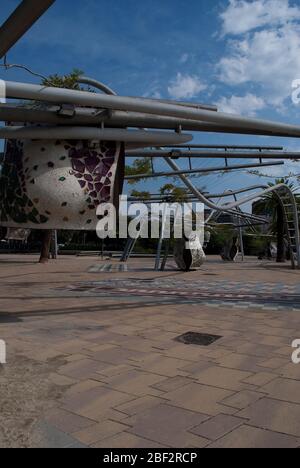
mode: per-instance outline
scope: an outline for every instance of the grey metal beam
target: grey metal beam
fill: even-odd
[[[148,101],[144,99],[96,94],[88,92],[57,88],[48,87],[44,87],[36,85],[12,82],[5,82],[7,97],[12,98],[42,101],[95,107],[137,112],[187,119],[192,119],[201,122],[216,124],[220,126],[225,126],[240,129],[255,131],[268,132],[275,135],[285,133],[287,136],[300,137],[300,126],[237,116],[230,114],[222,113],[201,109],[188,108],[175,103],[173,104],[168,104],[153,100]]]
[[[210,144],[206,145],[202,144],[193,144],[189,145],[179,145],[165,146],[161,148],[183,149],[218,149],[229,150],[227,149],[234,150],[238,149],[241,150],[268,150],[279,151],[285,149],[281,146],[267,146],[261,145],[263,146],[251,145],[214,145]]]
[[[0,58],[3,58],[7,53],[18,41],[46,11],[56,0],[23,0],[21,3],[7,20],[0,28]]]
[[[144,179],[162,177],[174,177],[180,175],[202,174],[214,172],[228,172],[234,170],[238,170],[250,168],[267,167],[273,166],[284,165],[284,162],[278,161],[267,163],[253,164],[249,164],[226,166],[221,166],[209,168],[202,169],[184,170],[177,170],[173,172],[161,172],[150,174],[143,174],[135,176],[135,175],[126,176],[125,179],[126,180]]]
[[[117,141],[141,144],[141,146],[148,146],[152,144],[163,144],[171,143],[186,142],[192,139],[192,135],[184,134],[178,134],[170,132],[149,131],[141,130],[111,129],[105,128],[105,129],[90,127],[7,127],[0,128],[0,138],[7,139],[68,139],[97,140]]]
[[[280,152],[266,151],[262,152],[254,151],[249,152],[229,151],[218,151],[220,150],[212,151],[181,151],[175,150],[170,152],[162,150],[130,150],[125,153],[127,157],[143,158],[147,157],[152,158],[162,158],[167,156],[175,159],[182,158],[202,158],[225,159],[223,158],[232,159],[271,159],[281,159],[296,160],[300,159],[300,152]]]
[[[74,107],[74,115],[67,117],[58,113],[62,105],[50,104],[48,109],[30,109],[30,107],[21,107],[6,103],[8,104],[0,104],[0,121],[19,122],[54,124],[67,126],[72,125],[92,125],[96,126],[102,124],[111,127],[134,127],[173,130],[192,131],[214,133],[220,133],[269,136],[290,137],[289,133],[283,132],[260,131],[256,129],[222,126],[211,123],[206,123],[193,120],[153,115],[137,112],[115,111],[117,110],[109,111],[105,109],[100,110],[94,107],[89,108],[79,107]],[[173,149],[176,146],[172,145]]]

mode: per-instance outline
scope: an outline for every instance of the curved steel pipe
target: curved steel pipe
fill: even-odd
[[[117,96],[117,93],[115,92],[110,88],[108,86],[97,80],[89,77],[84,76],[80,76],[78,80],[76,81],[79,83],[89,85],[95,88],[100,90],[106,94],[109,95]]]

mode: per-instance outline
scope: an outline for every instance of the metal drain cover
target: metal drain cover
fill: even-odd
[[[189,345],[209,346],[218,340],[222,338],[222,336],[206,334],[193,332],[188,332],[176,338],[175,340],[181,343],[183,343]]]

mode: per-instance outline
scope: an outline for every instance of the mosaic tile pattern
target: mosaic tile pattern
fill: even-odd
[[[222,281],[203,282],[203,281],[185,281],[184,283],[179,280],[167,279],[160,278],[156,280],[140,280],[134,279],[130,280],[114,279],[74,284],[63,290],[66,292],[71,292],[80,296],[118,296],[122,297],[127,296],[140,298],[142,297],[169,298],[173,299],[175,303],[182,301],[190,301],[213,307],[229,306],[246,308],[257,307],[268,310],[284,310],[289,309],[300,310],[300,285],[289,286],[281,283],[259,283],[253,282],[245,284],[240,282]]]
[[[96,211],[99,204],[109,202],[117,205],[119,196],[122,191],[124,172],[124,148],[121,143],[111,142],[97,142],[93,143],[81,141],[27,141],[7,141],[4,162],[0,180],[0,217],[1,225],[9,227],[56,229],[79,229],[94,230],[98,221]]]

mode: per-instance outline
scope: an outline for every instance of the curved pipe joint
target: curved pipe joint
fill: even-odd
[[[108,95],[118,96],[117,95],[117,93],[115,92],[110,88],[106,85],[99,81],[89,77],[84,76],[80,76],[77,81],[78,83],[83,84],[89,85],[97,89],[98,89]]]

